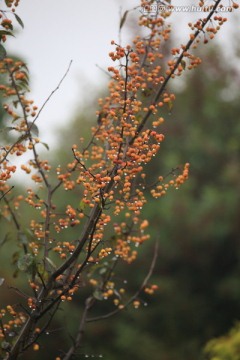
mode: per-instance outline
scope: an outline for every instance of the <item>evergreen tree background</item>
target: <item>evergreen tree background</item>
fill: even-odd
[[[176,194],[176,190],[170,190],[168,196],[157,201],[150,197],[145,209],[145,215],[149,219],[152,239],[159,241],[159,257],[152,281],[159,284],[159,291],[155,297],[144,296],[142,310],[128,310],[118,317],[89,324],[86,345],[79,358],[89,354],[111,360],[121,360],[126,353],[129,359],[140,360],[188,360],[205,358],[202,350],[208,339],[225,334],[240,317],[240,250],[239,246],[240,184],[239,180],[240,130],[240,94],[232,85],[239,83],[239,75],[230,64],[220,60],[225,57],[216,45],[202,55],[204,66],[187,74],[181,87],[173,90],[177,93],[176,101],[170,114],[164,114],[166,120],[161,131],[167,136],[159,155],[148,168],[151,175],[165,174],[188,160],[191,164],[191,175],[189,180]],[[96,119],[92,110],[92,104],[88,104],[62,132],[59,137],[59,147],[52,156],[59,163],[67,163],[71,155],[71,144],[79,142],[79,137],[87,136],[87,130]],[[125,276],[122,280],[134,278],[134,284],[140,284],[146,273],[150,263],[153,249],[153,241],[142,247],[140,260],[132,267],[125,266]],[[54,348],[64,348],[63,343],[71,343],[71,338],[63,338],[57,318],[51,332],[41,340],[41,347],[50,342]],[[64,318],[69,329],[69,335],[73,331],[71,319],[78,315],[81,304],[81,295],[77,295],[69,306],[69,310],[59,315]],[[4,276],[12,282],[13,266],[8,265],[8,260],[5,256],[6,246],[12,246],[10,241],[1,246],[0,259],[6,272]],[[77,203],[77,194],[66,192],[66,198],[56,199],[60,203]],[[5,223],[1,232],[4,236],[10,232],[9,224]],[[105,302],[100,302],[98,306],[105,307],[108,312]],[[16,294],[11,295],[17,299]]]

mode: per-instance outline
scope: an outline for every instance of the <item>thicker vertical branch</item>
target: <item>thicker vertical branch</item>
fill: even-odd
[[[67,353],[63,358],[63,360],[68,360],[72,359],[72,356],[76,354],[76,351],[80,348],[85,329],[87,316],[89,311],[93,305],[95,301],[95,299],[91,296],[85,300],[85,305],[81,318],[79,326],[77,333],[76,339],[75,339],[74,343]]]

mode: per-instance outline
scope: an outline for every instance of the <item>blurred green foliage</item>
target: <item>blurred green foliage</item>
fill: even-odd
[[[177,98],[171,113],[162,114],[166,120],[161,129],[166,137],[159,154],[146,170],[151,176],[150,182],[154,181],[158,175],[168,174],[172,169],[187,162],[191,163],[190,180],[179,190],[170,190],[166,197],[159,200],[152,199],[151,195],[143,213],[150,223],[151,241],[141,249],[141,256],[134,266],[122,266],[122,281],[128,279],[134,293],[146,274],[151,261],[154,240],[158,241],[160,246],[158,263],[151,282],[159,285],[160,290],[153,298],[145,294],[142,299],[142,305],[139,310],[132,308],[125,311],[120,315],[100,322],[91,323],[87,326],[86,345],[81,351],[79,359],[87,354],[111,360],[119,360],[126,356],[130,359],[139,360],[200,360],[206,357],[202,350],[208,340],[226,333],[239,317],[240,309],[240,248],[239,244],[240,186],[239,178],[240,170],[240,118],[240,94],[234,86],[238,82],[239,76],[230,63],[226,64],[222,53],[215,47],[207,51],[203,57],[203,66],[196,70],[187,74],[179,83],[175,90]],[[59,149],[51,156],[57,165],[69,162],[72,158],[71,147],[73,143],[78,143],[80,137],[89,136],[90,126],[97,121],[92,104],[88,104],[88,109],[81,110],[74,120],[59,136]],[[65,349],[76,329],[73,320],[81,316],[81,293],[60,314],[48,336],[42,339],[41,347],[50,342],[54,348]],[[221,338],[220,345],[214,340],[208,345],[207,350],[211,360],[235,360],[234,352],[226,358],[229,345],[233,349],[239,338],[238,332],[232,332],[233,339],[227,343],[227,338]],[[78,206],[80,196],[73,191],[56,196],[55,201],[64,207],[69,203]],[[60,318],[64,321],[69,331],[69,338],[63,339]],[[98,310],[103,313],[108,313],[108,305],[103,301],[99,301]],[[69,236],[76,236],[74,227]],[[10,268],[5,263],[3,268]]]
[[[232,330],[226,335],[209,341],[205,348],[205,353],[207,357],[208,360],[239,360],[240,356],[240,325],[238,322],[237,326],[236,324]]]

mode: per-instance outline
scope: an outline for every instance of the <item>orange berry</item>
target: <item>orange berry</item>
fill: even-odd
[[[34,351],[38,351],[39,349],[39,344],[35,343],[34,345],[33,343],[33,349]]]

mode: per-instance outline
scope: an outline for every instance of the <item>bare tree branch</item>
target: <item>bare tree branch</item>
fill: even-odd
[[[60,87],[62,83],[68,74],[70,70],[73,60],[71,60],[66,71],[60,81],[57,86],[50,94],[43,104],[38,112],[38,113],[33,121],[31,126],[36,122],[46,105],[55,93]],[[31,127],[30,128],[31,130]]]

